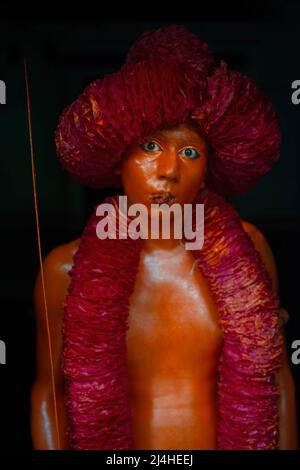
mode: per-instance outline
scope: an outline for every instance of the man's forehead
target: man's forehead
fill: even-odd
[[[145,137],[154,137],[166,139],[172,139],[189,140],[191,139],[200,143],[205,141],[201,134],[200,129],[198,131],[195,126],[190,123],[185,122],[179,124],[175,126],[169,127],[167,128],[159,129],[148,135]]]

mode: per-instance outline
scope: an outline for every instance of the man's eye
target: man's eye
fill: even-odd
[[[192,147],[189,147],[184,149],[180,152],[180,156],[181,155],[185,157],[190,159],[194,159],[200,156],[199,152],[196,149]]]
[[[145,150],[147,152],[151,152],[160,151],[161,149],[155,142],[151,141],[148,141],[141,144],[140,144],[144,151]]]

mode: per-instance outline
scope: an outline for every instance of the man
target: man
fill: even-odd
[[[227,70],[224,65],[214,69],[211,55],[203,42],[180,27],[171,27],[144,34],[130,52],[125,66],[116,74],[95,82],[63,114],[56,136],[57,148],[64,167],[83,182],[98,187],[121,181],[130,204],[138,202],[149,208],[152,202],[205,204],[205,240],[203,249],[192,253],[185,250],[183,240],[171,239],[121,240],[98,240],[96,236],[97,216],[92,217],[80,240],[56,249],[46,259],[44,265],[52,347],[51,357],[44,341],[45,326],[40,279],[36,284],[36,308],[38,316],[38,374],[32,395],[33,405],[32,426],[34,443],[37,448],[118,449],[215,449],[219,448],[252,449],[297,448],[294,389],[286,355],[281,349],[282,337],[279,328],[276,269],[271,250],[261,233],[250,224],[243,222],[221,196],[246,190],[277,160],[280,139],[276,116],[270,103],[248,78]],[[170,46],[175,44],[177,52],[170,54]],[[71,283],[68,274],[72,266]],[[280,415],[278,436],[278,410]]]

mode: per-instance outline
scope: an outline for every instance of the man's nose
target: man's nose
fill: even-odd
[[[157,171],[157,175],[159,179],[163,179],[170,180],[174,182],[178,181],[179,177],[178,161],[177,157],[177,153],[172,151],[167,151],[169,152],[164,152],[161,154],[159,159]]]

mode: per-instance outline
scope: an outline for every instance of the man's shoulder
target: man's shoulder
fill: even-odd
[[[79,246],[80,240],[81,239],[77,239],[58,246],[51,250],[45,258],[43,262],[44,270],[51,271],[56,272],[54,273],[65,272],[63,271],[68,270],[73,263],[73,258]]]
[[[277,270],[276,267],[275,259],[268,241],[260,229],[253,224],[247,221],[241,220],[243,227],[245,231],[249,235],[253,242],[256,249],[260,254],[265,267],[271,278],[273,283],[273,287],[276,292],[278,288]]]
[[[259,252],[264,252],[268,255],[272,254],[271,249],[269,243],[266,238],[262,231],[256,226],[254,224],[244,220],[241,220],[243,228],[244,228],[245,232],[249,235],[253,242],[256,248]]]
[[[78,248],[80,240],[78,239],[59,246],[50,251],[43,261],[43,270],[44,286],[40,269],[35,283],[34,292],[35,310],[41,322],[44,322],[44,291],[46,295],[49,315],[53,321],[60,320],[63,310],[63,305],[67,294],[67,290],[71,279],[69,274],[73,264],[73,258],[75,253]]]
[[[56,289],[63,289],[67,287],[70,281],[69,273],[73,264],[73,258],[78,248],[81,239],[78,239],[56,247],[50,251],[43,261],[43,273],[45,285],[49,290]],[[37,277],[35,285],[35,293],[43,290],[42,282],[41,269]]]
[[[241,220],[244,230],[248,233],[251,238],[265,238],[263,234],[259,228],[252,223],[249,222],[244,220]]]

